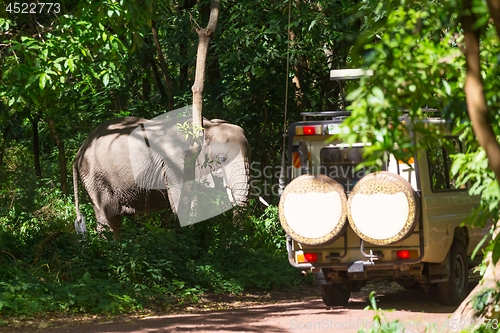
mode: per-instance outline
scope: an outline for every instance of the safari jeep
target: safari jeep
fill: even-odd
[[[315,274],[315,281],[320,287],[324,303],[328,306],[346,305],[352,291],[359,288],[370,279],[393,279],[406,288],[435,284],[439,288],[443,303],[457,305],[468,295],[468,274],[473,250],[488,231],[474,228],[461,224],[479,202],[478,198],[469,196],[467,186],[456,187],[454,178],[450,178],[451,155],[463,151],[463,145],[455,136],[447,139],[452,144],[445,147],[438,144],[416,155],[406,163],[396,160],[392,155],[379,173],[355,169],[363,159],[363,144],[346,145],[338,141],[324,142],[334,134],[340,133],[343,120],[349,116],[348,112],[331,111],[312,114],[329,120],[311,120],[290,124],[288,132],[288,183],[280,197],[279,212],[281,224],[287,234],[287,246],[289,262],[292,266]],[[352,72],[337,70],[330,74],[334,79],[352,76]],[[443,126],[444,120],[430,117],[426,121],[431,126]]]

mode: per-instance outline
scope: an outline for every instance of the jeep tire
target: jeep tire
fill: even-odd
[[[345,286],[338,284],[333,283],[326,285],[319,285],[322,296],[323,301],[326,306],[343,306],[347,305],[350,297],[351,292],[350,288],[346,288]]]
[[[452,244],[448,260],[449,274],[448,281],[438,284],[442,298],[442,303],[449,305],[458,305],[468,296],[468,267],[465,247],[462,242],[455,240]]]

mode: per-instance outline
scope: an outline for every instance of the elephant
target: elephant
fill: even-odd
[[[79,209],[78,184],[79,176],[91,200],[97,221],[98,232],[102,232],[106,227],[110,227],[116,235],[121,233],[123,216],[141,215],[169,208],[176,212],[183,195],[186,183],[194,182],[191,204],[191,209],[197,220],[183,223],[188,224],[201,221],[221,213],[233,206],[246,206],[248,202],[250,177],[249,172],[249,162],[251,149],[241,127],[219,119],[208,120],[203,118],[204,135],[202,136],[203,144],[198,149],[195,178],[184,173],[184,159],[192,145],[187,138],[186,133],[173,126],[191,118],[178,118],[149,120],[137,117],[123,117],[111,120],[97,127],[87,138],[76,154],[73,164],[73,178],[76,213],[75,228],[79,231],[86,230],[85,221]],[[213,204],[214,200],[218,202],[219,206]]]

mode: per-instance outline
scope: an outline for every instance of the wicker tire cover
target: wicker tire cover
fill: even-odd
[[[372,173],[365,176],[354,186],[349,196],[347,213],[350,226],[361,239],[370,243],[380,245],[388,245],[399,241],[405,238],[413,231],[418,220],[417,216],[418,204],[416,194],[410,183],[400,176],[383,170],[382,172]]]
[[[321,245],[334,241],[341,233],[346,225],[347,203],[347,198],[341,185],[334,180],[324,175],[303,175],[293,180],[285,189],[281,197],[279,205],[279,215],[282,227],[291,238],[300,243],[310,245]]]

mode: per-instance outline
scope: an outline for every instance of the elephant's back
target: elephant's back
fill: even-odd
[[[129,138],[131,133],[139,126],[148,120],[137,117],[123,117],[113,119],[106,122],[97,127],[87,138],[76,155],[75,162],[84,183],[89,182],[94,182],[97,180],[85,178],[101,177],[112,187],[122,187],[126,188],[133,185],[134,181],[129,158]]]
[[[122,144],[127,140],[131,132],[136,128],[147,121],[147,119],[136,117],[121,117],[112,119],[100,125],[91,132],[81,147],[77,155],[77,159],[82,157],[89,152],[89,150],[105,149],[111,147]]]
[[[98,137],[113,135],[111,136],[128,135],[136,128],[148,120],[143,118],[137,117],[118,117],[110,120],[100,125],[95,129],[91,133],[88,139],[93,138],[100,138]]]

